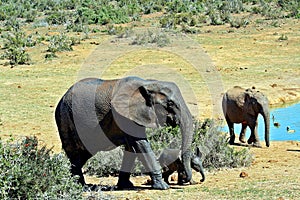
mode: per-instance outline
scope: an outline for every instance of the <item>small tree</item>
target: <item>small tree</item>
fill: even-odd
[[[26,51],[27,46],[29,46],[28,40],[24,32],[19,30],[18,28],[14,28],[13,31],[4,33],[3,32],[2,36],[4,39],[4,45],[5,51],[1,56],[2,59],[6,59],[10,60],[10,64],[13,65],[18,65],[29,64],[30,59],[29,55]]]

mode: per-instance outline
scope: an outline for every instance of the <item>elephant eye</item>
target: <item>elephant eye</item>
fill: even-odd
[[[173,107],[174,106],[174,102],[172,101],[168,101],[167,103],[168,107]]]

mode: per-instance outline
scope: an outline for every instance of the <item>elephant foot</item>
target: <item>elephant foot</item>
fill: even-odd
[[[165,190],[170,188],[168,184],[162,179],[162,175],[161,175],[160,171],[156,172],[152,172],[151,178],[152,180],[152,188],[154,189]]]
[[[234,145],[235,143],[235,134],[230,133],[232,134],[230,134],[229,143],[230,145]]]
[[[260,142],[254,142],[252,145],[253,147],[262,148],[262,144],[261,146]]]
[[[242,143],[246,143],[245,137],[239,137],[239,141]]]
[[[255,143],[255,139],[251,137],[250,137],[247,142],[249,145],[253,143]]]
[[[133,189],[134,187],[133,183],[129,180],[130,176],[130,173],[126,172],[120,172],[119,177],[118,183],[117,184],[117,188],[118,190]]]
[[[230,137],[229,143],[230,145],[234,145],[235,143],[235,141],[234,143],[235,139],[231,139]]]
[[[156,182],[158,181],[153,182],[152,188],[154,189],[165,190],[170,188],[169,185],[162,180],[163,181]]]
[[[133,189],[134,187],[133,183],[132,182],[128,180],[129,181],[121,181],[119,180],[117,184],[117,189],[120,190],[124,190]]]

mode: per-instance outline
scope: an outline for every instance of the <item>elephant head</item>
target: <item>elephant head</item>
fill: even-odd
[[[182,136],[182,160],[184,167],[184,172],[186,176],[185,181],[189,182],[192,176],[191,163],[191,144],[193,136],[193,127],[192,116],[187,106],[186,105],[179,89],[174,83],[151,80],[145,80],[135,77],[130,77],[119,80],[112,93],[112,99],[111,104],[116,113],[131,120],[132,121],[141,126],[153,128],[165,125],[169,125],[175,127],[179,124]]]
[[[245,92],[245,104],[244,108],[247,109],[247,112],[252,115],[257,117],[258,114],[261,114],[263,117],[265,125],[265,138],[266,146],[269,147],[270,145],[269,139],[270,131],[270,117],[269,106],[269,102],[266,96],[262,93],[253,89],[246,89]]]

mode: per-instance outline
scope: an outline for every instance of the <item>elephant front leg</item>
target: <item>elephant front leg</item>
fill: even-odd
[[[239,141],[243,143],[246,143],[245,134],[246,136],[247,123],[246,122],[242,122],[242,127],[239,138]]]
[[[250,126],[251,132],[250,138],[248,140],[248,144],[252,144],[253,147],[257,147],[259,148],[263,147],[261,146],[257,132],[258,121],[257,123],[257,121],[252,125]]]
[[[164,180],[168,185],[169,183],[169,176],[175,171],[169,170],[165,170],[162,174],[162,176]]]
[[[121,190],[124,189],[130,189],[134,188],[134,187],[133,183],[128,179],[130,179],[130,175],[133,168],[136,157],[136,154],[125,149],[121,168],[119,173],[119,177],[117,185],[117,188]]]
[[[159,163],[158,162],[154,153],[151,148],[150,144],[149,143],[146,139],[140,139],[142,140],[135,141],[133,146],[138,157],[145,167],[146,170],[148,171],[152,181],[152,187],[155,189],[160,189],[164,190],[169,188],[169,186],[162,178],[161,168]]]

